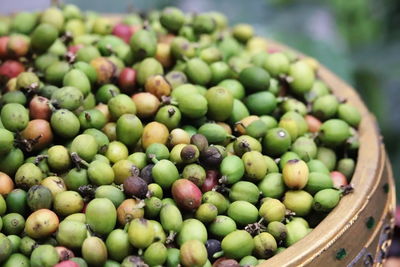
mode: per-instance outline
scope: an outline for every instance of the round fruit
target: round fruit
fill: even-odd
[[[29,236],[33,238],[41,238],[48,237],[58,229],[59,220],[56,214],[50,210],[46,209],[39,209],[31,214],[26,220],[24,232]]]
[[[224,255],[230,258],[236,259],[240,259],[251,254],[253,250],[255,245],[252,236],[247,232],[243,230],[236,230],[225,236],[221,243],[222,250],[224,251]]]

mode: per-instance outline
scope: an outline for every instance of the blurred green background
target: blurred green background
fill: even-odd
[[[177,6],[188,12],[200,12],[213,10],[220,11],[226,14],[232,24],[243,22],[253,24],[258,34],[283,42],[307,54],[316,58],[343,79],[357,89],[369,108],[377,117],[393,167],[395,177],[400,177],[400,146],[398,139],[400,131],[400,0],[327,0],[323,1],[317,0],[184,0],[138,0],[134,1],[122,0],[65,0],[64,3],[74,3],[84,10],[91,10],[107,13],[124,13],[130,11],[143,11],[162,8],[169,5]],[[1,0],[0,13],[8,13],[23,10],[41,9],[49,5],[50,0],[23,0],[17,1]],[[396,184],[400,187],[400,178]],[[400,192],[398,192],[398,202],[400,199]]]

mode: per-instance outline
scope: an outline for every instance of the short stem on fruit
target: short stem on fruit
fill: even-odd
[[[136,200],[139,204],[140,203],[142,200],[143,199],[141,199],[136,196],[132,195],[132,199]],[[139,205],[138,203],[138,207]],[[144,206],[143,205],[143,207],[144,207]]]
[[[55,112],[57,110],[55,106],[56,104],[57,106],[57,102],[54,100],[50,101],[47,102],[49,103],[47,103],[51,111],[51,112]]]
[[[170,231],[168,236],[166,240],[166,244],[171,244],[174,240],[177,233],[173,231]]]
[[[183,55],[182,57],[183,61],[188,62],[189,60],[189,58],[187,56]]]
[[[212,255],[213,258],[218,258],[224,255],[224,253],[221,249],[221,251],[217,252]]]
[[[84,160],[80,157],[79,156],[76,152],[72,152],[71,154],[71,158],[74,163],[79,171],[81,166],[82,165],[88,168],[89,167],[89,163]]]
[[[171,98],[170,104],[176,106],[180,105],[179,104],[176,100],[172,99]]]
[[[287,74],[279,74],[278,77],[280,79],[285,79],[287,76]]]
[[[219,185],[213,186],[215,187],[211,190],[213,191],[220,192],[218,193],[225,194],[229,194],[231,190],[231,189],[225,186],[225,184],[223,184]]]
[[[231,139],[231,140],[235,140],[238,138],[236,136],[228,134],[227,137]]]
[[[165,95],[161,96],[161,104],[163,105],[167,105],[171,103],[169,102],[173,99],[169,96],[163,96]]]
[[[117,92],[113,90],[109,90],[110,93],[112,97],[113,97],[117,96]]]
[[[36,91],[39,87],[39,83],[37,82],[35,82],[31,84],[26,88],[26,92],[30,95],[36,92]]]
[[[69,64],[73,64],[74,63],[76,59],[76,55],[75,54],[71,52],[67,52],[64,56],[66,60]]]
[[[290,84],[291,83],[294,81],[294,78],[290,76],[286,76],[283,80],[284,80],[288,83]]]
[[[65,34],[61,36],[60,39],[63,43],[67,44],[71,42],[73,39],[72,33],[67,31],[68,32],[63,33]]]
[[[48,158],[48,155],[40,155],[36,156],[36,157],[34,161],[34,164],[37,165],[43,160]]]
[[[312,132],[311,137],[314,141],[317,139],[318,136],[318,133],[313,133]]]
[[[344,196],[353,192],[354,190],[354,188],[352,184],[347,184],[349,185],[342,185],[339,190],[343,196]]]
[[[251,150],[250,148],[250,144],[245,140],[241,140],[238,145],[246,151],[250,151]]]
[[[128,223],[130,222],[126,223],[123,230],[125,231],[123,232],[128,232],[129,227],[130,223]]]
[[[146,20],[148,19],[144,20],[142,26],[144,30],[149,30],[150,29],[150,25],[148,20]]]
[[[171,108],[168,109],[168,113],[169,117],[171,117],[176,113],[175,109],[171,107]]]
[[[130,168],[131,175],[135,177],[138,177],[140,173],[140,172],[139,168],[134,165]]]
[[[23,150],[27,152],[31,152],[33,148],[33,146],[37,144],[39,141],[39,139],[43,137],[43,134],[41,134],[36,137],[31,139],[28,139],[22,138],[22,136],[18,133],[17,132],[15,141],[14,141],[16,146]]]
[[[246,127],[243,123],[239,121],[238,123],[237,121],[234,125],[235,127],[240,125],[241,126],[246,129]]]
[[[108,145],[104,145],[99,148],[99,152],[102,154],[105,153],[108,147]]]
[[[39,247],[39,243],[35,242],[33,246],[32,245],[32,249],[37,249],[35,248]]]
[[[154,154],[150,154],[149,157],[155,165],[156,164],[160,161],[156,158],[156,155]]]
[[[91,121],[91,115],[87,112],[85,112],[84,115],[85,115],[85,119],[88,121]]]
[[[115,54],[115,52],[111,45],[109,43],[107,46],[106,44],[106,48],[110,53],[111,54]]]
[[[152,193],[149,189],[146,194],[146,198],[148,199],[152,197]]]
[[[278,98],[276,99],[278,103],[281,103],[288,99],[288,97],[278,96],[280,97],[276,97]]]
[[[135,208],[144,208],[146,205],[144,201],[144,200],[137,198],[138,202],[135,206]]]
[[[296,213],[288,209],[286,209],[285,216],[285,218],[289,219],[293,217],[294,216],[296,216]]]
[[[225,175],[221,177],[218,181],[220,184],[225,184],[228,180],[227,175],[226,177]]]
[[[81,196],[85,198],[85,199],[89,201],[95,197],[95,192],[97,188],[96,186],[89,184],[88,185],[84,185],[79,187],[77,191],[81,194]]]
[[[86,224],[86,229],[87,229],[86,233],[86,237],[88,238],[92,236],[93,236],[93,232],[89,225],[90,224]]]
[[[249,224],[243,229],[252,235],[255,235],[260,233],[266,231],[266,227],[262,224],[260,222],[256,222],[256,223]]]

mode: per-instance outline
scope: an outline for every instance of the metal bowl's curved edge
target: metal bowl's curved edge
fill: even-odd
[[[362,214],[369,206],[375,204],[371,201],[374,195],[382,184],[377,181],[373,186],[368,193],[368,195],[364,198],[365,200],[362,206],[352,218],[346,225],[347,226],[340,230],[335,237],[323,248],[313,257],[307,258],[304,262],[305,265],[311,263],[315,258],[319,257],[335,243],[342,235],[346,234],[347,230],[352,226],[360,219],[363,217]],[[379,169],[378,173],[376,177],[382,177],[381,182],[383,178],[386,174],[388,177],[392,177],[388,173],[387,164],[386,166],[387,160],[386,154],[383,147],[381,144],[380,149],[382,156],[378,165]],[[389,203],[389,200],[384,203]],[[329,216],[326,218],[329,219]],[[393,179],[388,179],[391,180]]]
[[[396,200],[396,191],[394,179],[389,157],[386,154],[385,170],[388,177],[388,185],[389,193],[388,205],[386,206],[387,214],[387,218],[390,218],[389,221],[384,219],[382,221],[383,226],[381,230],[381,234],[379,240],[379,244],[376,251],[376,256],[374,260],[374,266],[380,267],[384,265],[389,250],[391,245],[395,226]],[[382,147],[383,152],[386,153],[383,145]],[[386,228],[389,227],[389,229]]]

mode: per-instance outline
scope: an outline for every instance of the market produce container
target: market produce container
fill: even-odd
[[[360,147],[358,153],[357,166],[351,182],[354,191],[342,198],[338,205],[317,227],[301,240],[288,248],[281,253],[263,262],[260,266],[376,266],[382,266],[390,244],[394,226],[395,200],[395,188],[391,168],[375,118],[370,113],[355,90],[338,78],[323,66],[318,66],[318,75],[332,90],[337,97],[345,100],[356,107],[362,113],[362,121],[358,128]],[[270,49],[290,49],[282,45],[270,41]],[[113,19],[118,20],[118,16],[112,16]]]

